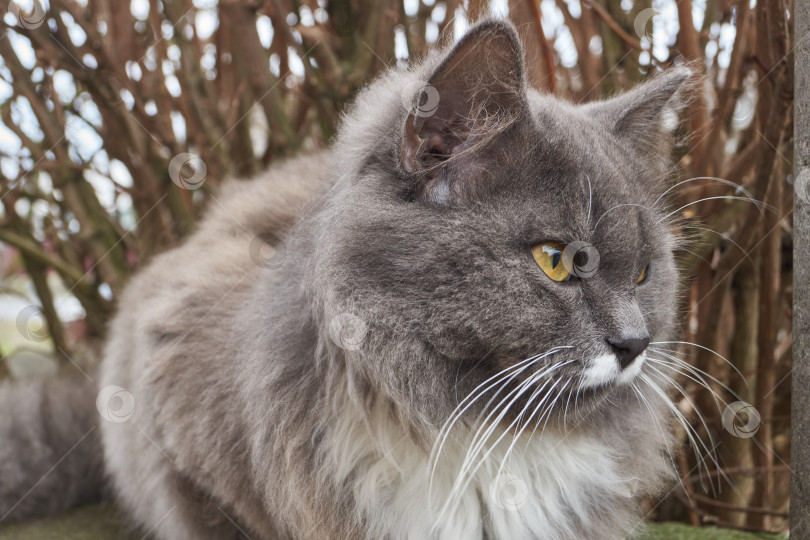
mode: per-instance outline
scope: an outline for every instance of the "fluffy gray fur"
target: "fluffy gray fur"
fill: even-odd
[[[662,397],[649,385],[608,383],[585,389],[576,386],[592,359],[612,353],[606,338],[647,333],[654,340],[668,339],[676,309],[675,241],[659,200],[669,176],[672,141],[671,116],[683,105],[689,69],[672,69],[627,94],[580,107],[527,89],[518,35],[507,22],[490,21],[474,26],[454,48],[436,52],[410,71],[391,71],[362,92],[346,116],[333,150],[287,161],[254,181],[229,184],[197,231],[182,246],[153,260],[128,286],[109,332],[98,388],[122,387],[104,418],[89,414],[97,392],[79,391],[61,401],[65,409],[18,404],[10,409],[29,418],[50,417],[48,426],[3,412],[0,511],[12,520],[56,510],[97,496],[101,453],[114,496],[138,525],[160,539],[452,538],[537,537],[541,525],[546,538],[622,538],[638,530],[642,500],[670,482],[669,419]],[[499,405],[503,412],[487,441],[496,456],[506,456],[494,441],[499,433],[523,455],[530,512],[502,512],[488,497],[486,486],[465,491],[456,477],[472,436],[489,426],[479,420]],[[597,249],[601,262],[595,275],[559,283],[547,278],[532,258],[530,247],[547,239],[566,244],[583,240]],[[461,401],[488,378],[526,359],[553,351],[527,371],[465,410],[438,453],[445,423]],[[532,389],[550,388],[543,415],[527,420],[535,405],[527,393],[506,407],[500,398],[552,365],[561,367],[533,381]],[[90,429],[88,439],[48,477],[48,488],[18,504],[23,491]],[[418,108],[430,95],[417,93],[417,108],[407,107],[419,81],[427,81],[439,94],[439,107],[425,115]],[[0,403],[19,403],[46,397],[4,388]],[[599,476],[633,479],[637,485],[628,494]],[[92,426],[98,420],[102,437],[99,455],[83,448],[97,444]],[[602,463],[604,473],[582,480],[577,473]],[[648,280],[638,285],[635,278],[649,262]],[[78,486],[66,493],[52,487],[57,482]],[[503,465],[490,459],[482,471]]]

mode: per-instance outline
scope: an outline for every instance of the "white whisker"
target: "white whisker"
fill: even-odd
[[[639,207],[645,210],[650,211],[648,207],[640,204],[634,203],[622,203],[624,204],[619,204],[605,211],[600,217],[597,221],[593,228],[594,233],[603,218],[611,211],[618,208],[628,206],[634,206]]]
[[[504,369],[489,378],[475,388],[456,407],[440,431],[438,439],[438,446],[434,445],[431,458],[433,462],[428,490],[429,499],[432,495],[432,486],[439,457],[452,428],[456,422],[474,403],[495,386],[499,384],[503,387],[525,370],[559,349],[555,348],[544,354],[536,355]],[[486,404],[484,410],[488,407],[489,403]],[[488,384],[486,388],[480,389]]]
[[[507,435],[522,416],[515,420],[510,425],[487,450],[481,459],[476,458],[482,452],[498,426],[517,400],[546,375],[564,366],[575,362],[575,359],[555,364],[531,376],[502,398],[482,422],[473,437],[461,466],[455,482],[447,499],[439,513],[439,520],[446,513],[457,498],[467,487],[478,470],[491,454],[503,438]],[[539,394],[536,390],[532,395],[534,400]],[[548,380],[543,386],[547,386]]]
[[[669,361],[658,358],[654,358],[648,355],[648,358],[657,364],[667,366],[674,371],[692,380],[711,393],[715,400],[716,404],[718,399],[723,402],[724,405],[728,405],[724,398],[712,389],[704,377],[704,375],[708,377],[737,400],[742,400],[739,395],[718,379],[702,370],[691,365],[684,361],[658,350],[653,350],[651,347],[651,352],[662,355],[673,361]],[[683,368],[690,373],[686,373],[677,368]]]
[[[535,423],[535,426],[529,438],[529,442],[533,438],[536,431],[545,416],[546,424],[556,403],[559,398],[562,392],[573,379],[569,379],[564,387],[557,394],[553,401],[548,405],[541,415],[540,415]],[[546,425],[544,422],[542,433],[545,429]]]
[[[741,251],[742,251],[744,256],[748,261],[753,262],[748,252],[734,240],[728,235],[715,230],[708,227],[703,227],[695,225],[682,225],[681,228],[688,229],[694,229],[709,232],[716,234],[731,243]],[[704,261],[707,259],[703,259]]]
[[[712,443],[711,436],[711,431],[702,414],[682,386],[673,379],[663,373],[652,365],[648,367],[658,375],[650,374],[660,381],[674,387],[686,400],[692,408],[701,423],[709,436]],[[696,436],[697,434],[696,429],[694,431]]]
[[[714,451],[715,446],[710,432],[707,433],[712,443],[712,449],[709,449],[697,431],[685,417],[681,411],[675,406],[667,395],[645,374],[640,374],[640,379],[644,381],[662,400],[683,427],[693,449],[698,463],[698,468],[702,467],[706,472],[708,477],[711,479],[710,471],[705,459],[701,453],[701,448],[706,452],[705,456],[708,457],[717,470],[721,470]],[[717,494],[713,482],[710,482],[713,494]],[[701,478],[701,484],[704,488],[702,476]]]
[[[695,343],[682,341],[662,341],[658,342],[653,342],[648,345],[663,345],[674,344],[687,345],[699,348],[711,353],[715,355],[721,359],[728,364],[731,368],[735,370],[738,375],[742,378],[746,385],[746,387],[748,386],[744,376],[734,364],[724,357],[712,349]]]
[[[569,388],[570,384],[568,384],[564,390],[567,389],[569,390],[568,394],[568,398],[566,401],[563,417],[563,429],[564,433],[567,433],[567,426],[566,422],[567,414],[569,408],[571,397],[574,392],[571,392]],[[568,382],[572,382],[572,380]]]
[[[527,381],[525,381],[502,400],[501,404],[492,411],[485,421],[485,425],[498,410],[502,409],[495,420],[491,422],[485,431],[483,436],[476,442],[476,438],[474,438],[472,443],[473,447],[468,453],[472,461],[474,457],[482,448],[491,435],[517,400],[536,382],[542,377],[555,370],[575,361],[572,360],[556,364],[537,374],[533,374]],[[514,423],[514,421],[496,441],[490,448],[482,461],[491,453],[503,437],[506,436]],[[466,458],[459,476],[462,477],[465,475],[465,465],[468,470],[470,465],[467,465],[468,460]],[[508,404],[502,407],[503,404],[512,394],[516,394]],[[480,465],[480,464],[470,474],[471,477]]]
[[[649,401],[637,387],[635,381],[630,385],[638,400],[643,403],[649,412],[651,417],[661,433],[667,452],[675,474],[685,492],[689,492],[687,491],[680,474],[674,457],[671,450],[670,451],[669,439],[660,423],[658,418]]]
[[[663,218],[659,219],[657,223],[659,223],[678,213],[688,207],[701,202],[724,199],[729,200],[738,200],[752,203],[756,205],[762,214],[763,209],[775,210],[771,205],[767,205],[759,201],[744,197],[730,196],[714,196],[712,197],[708,197],[690,202],[671,212],[664,216]]]
[[[593,194],[591,181],[588,175],[584,174],[585,177],[588,183],[588,200],[587,215],[589,219],[591,218],[592,204],[592,194]],[[581,177],[580,182],[581,184]]]
[[[722,178],[714,177],[694,177],[679,182],[668,189],[655,201],[654,205],[661,201],[669,192],[684,184],[700,180],[710,180],[725,184],[733,187],[737,190],[742,192],[750,198],[754,199],[751,193],[739,184]]]
[[[703,256],[695,252],[683,247],[680,247],[679,250],[682,251],[689,253],[693,255],[709,265],[711,265],[711,261],[707,259]]]
[[[497,476],[501,474],[506,463],[514,447],[517,443],[520,437],[526,429],[531,423],[535,414],[543,405],[547,400],[549,396],[553,395],[555,387],[559,384],[560,380],[557,380],[537,405],[527,419],[519,429],[503,457],[499,468],[496,475]],[[542,391],[546,384],[543,385],[543,386],[535,391],[518,417],[518,421],[520,420],[531,405],[533,401]]]

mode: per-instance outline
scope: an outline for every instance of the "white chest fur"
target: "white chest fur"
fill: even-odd
[[[638,485],[638,480],[621,470],[619,457],[602,442],[580,434],[536,433],[532,438],[526,433],[518,440],[504,465],[503,458],[514,439],[508,434],[495,447],[487,446],[476,458],[479,467],[459,482],[459,471],[465,459],[472,434],[468,428],[457,428],[461,435],[444,445],[434,473],[430,459],[388,419],[381,415],[375,418],[373,437],[361,420],[345,418],[335,424],[330,447],[334,470],[341,481],[352,476],[355,498],[364,521],[369,527],[369,538],[465,540],[482,539],[557,539],[578,537],[585,531],[599,531],[590,538],[621,538],[623,531],[606,532],[600,524],[613,507],[626,508]],[[492,444],[502,432],[491,437]]]

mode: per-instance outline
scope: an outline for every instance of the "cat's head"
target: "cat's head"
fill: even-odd
[[[499,373],[513,376],[509,389],[528,381],[514,408],[526,406],[534,393],[576,393],[580,404],[628,386],[644,367],[647,343],[667,338],[676,310],[677,273],[673,257],[674,242],[662,197],[670,175],[673,133],[692,71],[675,67],[629,92],[606,101],[577,105],[528,89],[521,46],[514,28],[506,22],[488,21],[473,27],[453,48],[434,55],[412,71],[393,71],[361,94],[345,121],[335,151],[339,178],[319,216],[311,285],[322,307],[324,333],[331,335],[335,352],[345,358],[354,385],[379,390],[431,422],[441,421],[474,388]]]

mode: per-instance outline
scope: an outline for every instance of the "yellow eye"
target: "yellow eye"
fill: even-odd
[[[637,284],[640,284],[644,282],[647,278],[648,271],[649,267],[649,263],[648,265],[646,265],[637,279]]]
[[[561,282],[566,281],[571,277],[571,272],[565,268],[562,257],[564,246],[555,242],[545,242],[532,248],[532,253],[534,258],[538,265],[548,277],[555,281]]]

